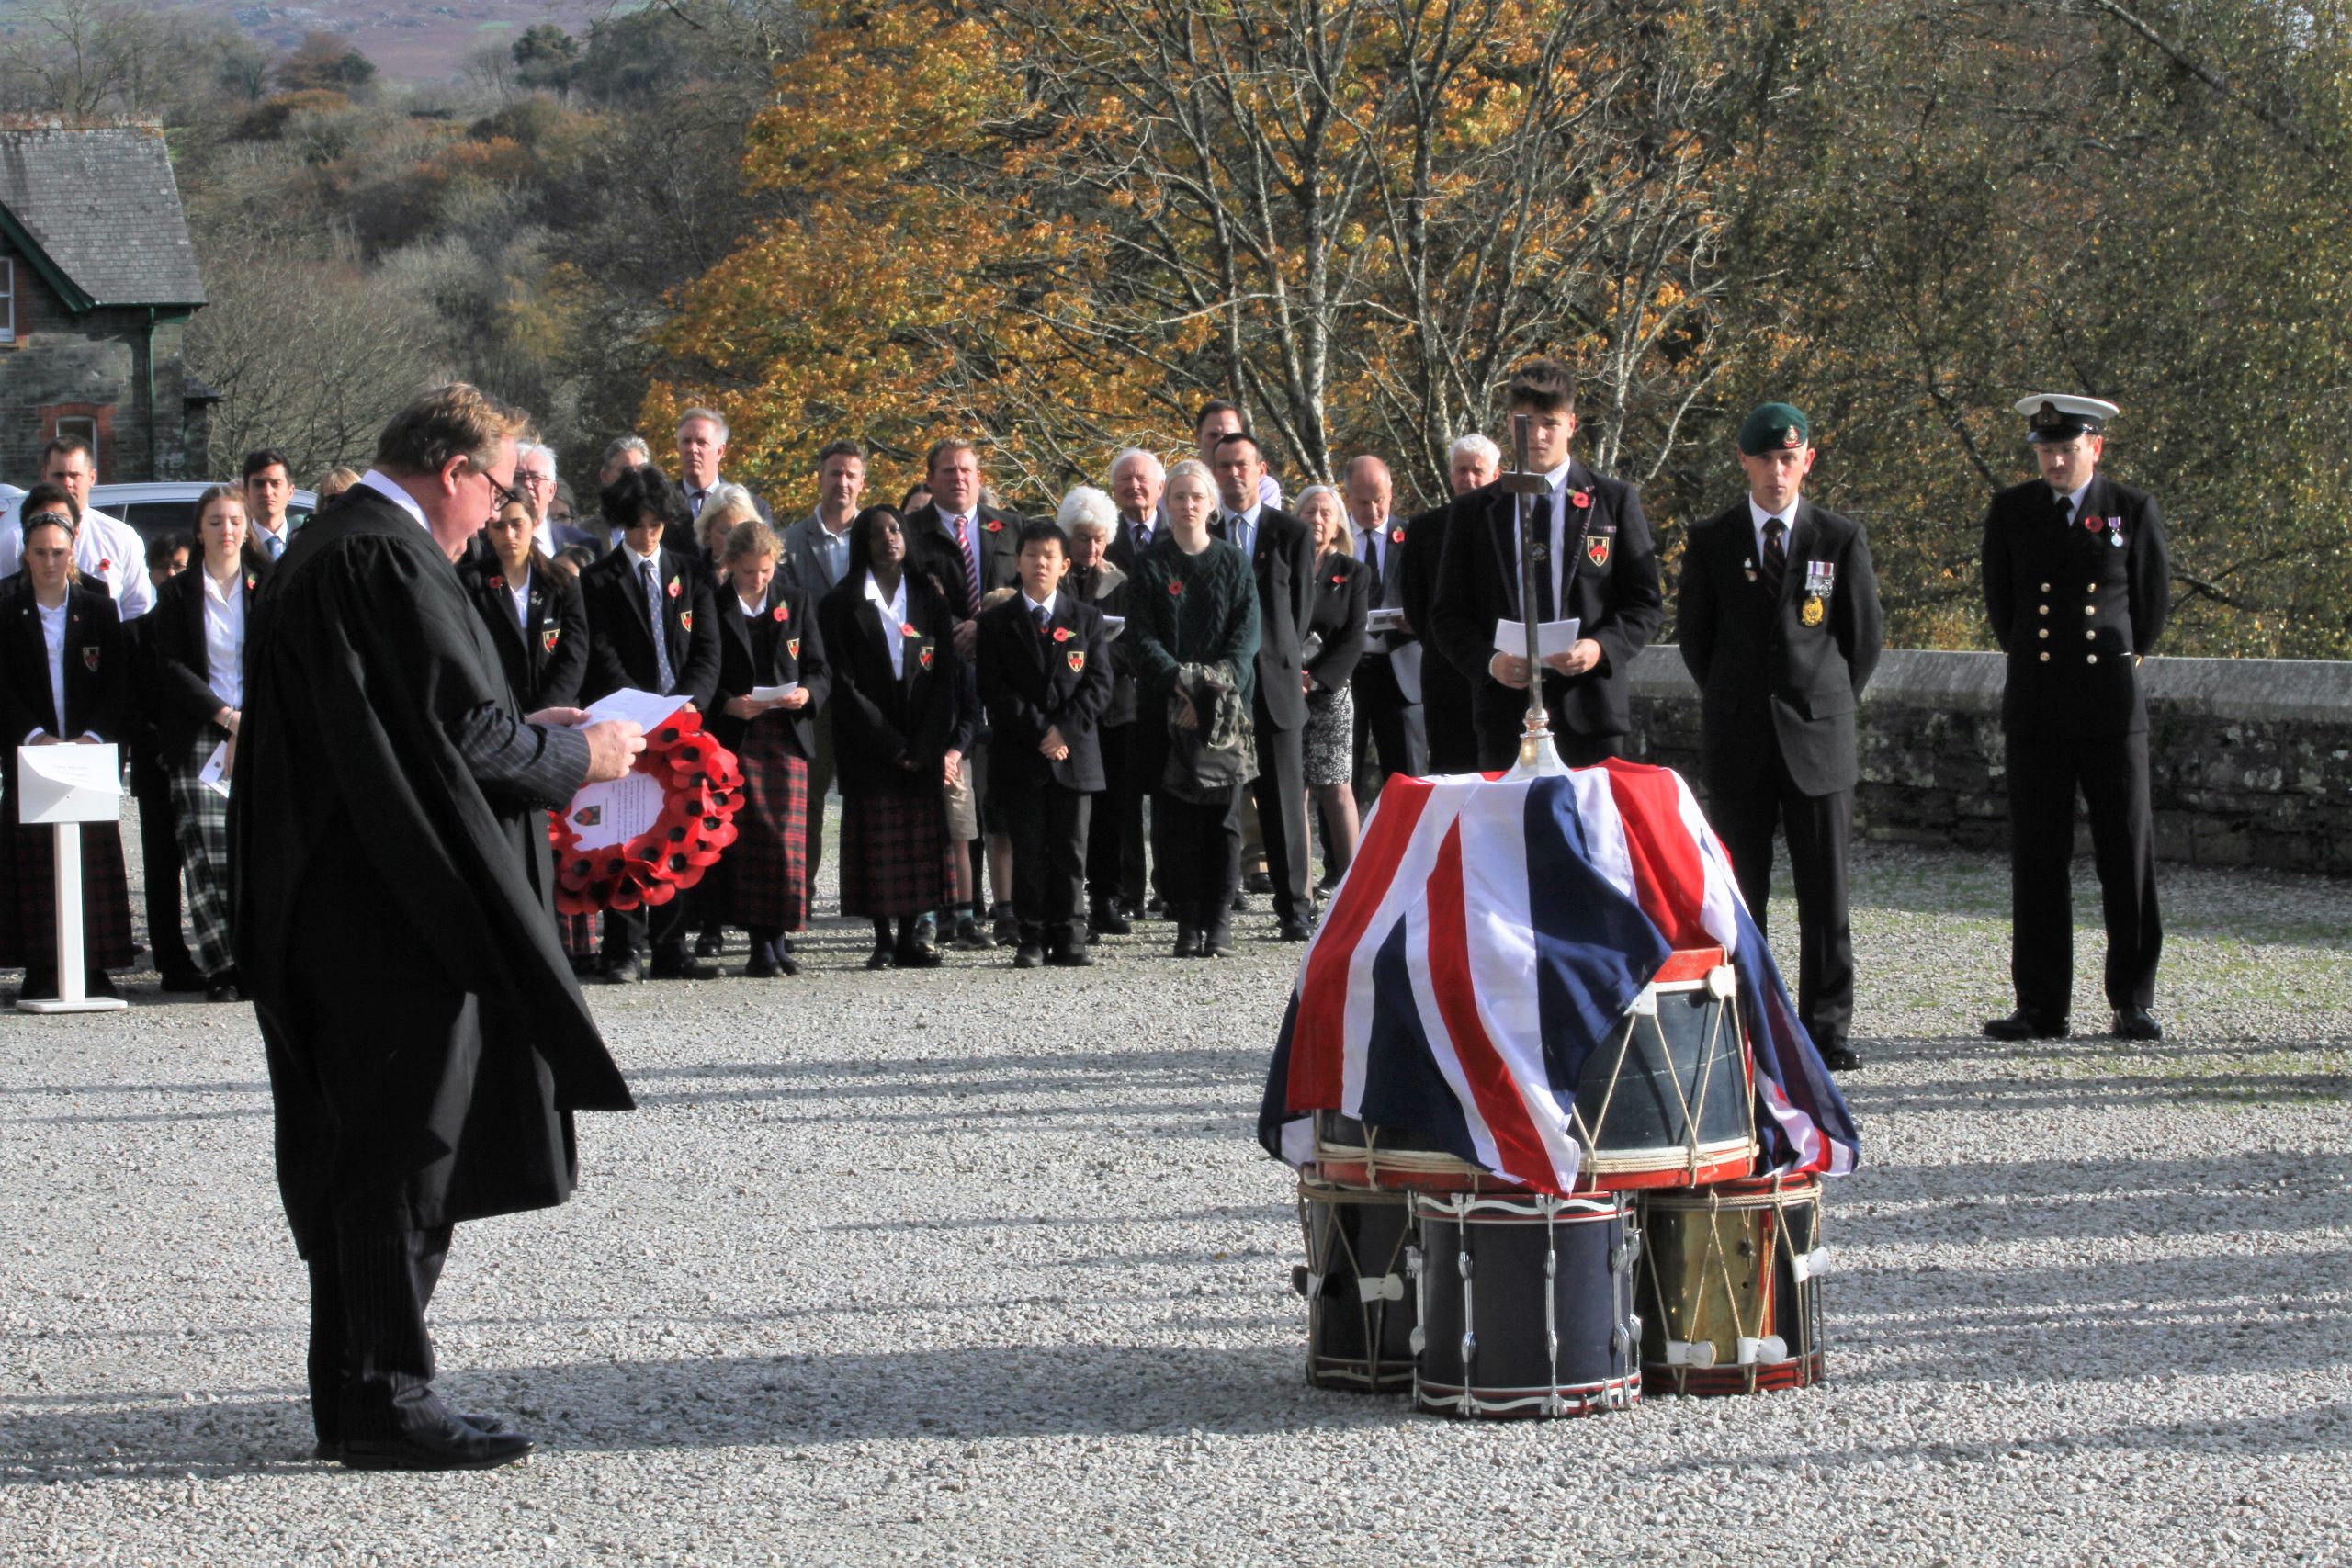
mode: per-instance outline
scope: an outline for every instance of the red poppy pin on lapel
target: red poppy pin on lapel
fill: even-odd
[[[1401,527],[1396,527],[1392,530],[1390,536],[1392,543],[1398,544],[1404,543],[1406,538],[1406,531]]]
[[[1057,644],[1069,641],[1071,637],[1072,634],[1069,627],[1055,627],[1052,633],[1052,640]]]
[[[488,585],[494,590],[504,590],[506,586],[505,581],[502,575],[492,575],[488,581]]]
[[[1181,596],[1184,590],[1184,585],[1182,580],[1172,580],[1168,586],[1171,595]]]
[[[1589,492],[1586,491],[1579,491],[1573,493],[1569,498],[1573,505],[1580,509],[1589,509],[1592,503]]]
[[[113,567],[113,562],[109,559],[102,559],[98,564],[98,569],[101,573],[109,573]]]
[[[673,576],[667,586],[668,596],[674,599],[680,596],[682,590],[679,579]]]
[[[788,606],[779,603],[773,611],[773,619],[779,624],[788,621],[789,615]]]
[[[918,636],[917,628],[910,622],[900,624],[899,630],[901,637],[907,638],[912,638]]]
[[[983,525],[984,531],[993,534],[1001,533],[1005,525],[1001,519],[989,519]]]
[[[1334,573],[1330,580],[1333,586],[1344,586],[1346,578],[1344,573]]]

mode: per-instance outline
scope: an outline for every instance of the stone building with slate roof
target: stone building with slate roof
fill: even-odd
[[[37,479],[40,448],[57,434],[81,434],[95,446],[100,483],[198,477],[212,393],[187,373],[181,350],[186,322],[207,301],[160,122],[92,123],[40,116],[0,116],[0,480],[27,487]]]

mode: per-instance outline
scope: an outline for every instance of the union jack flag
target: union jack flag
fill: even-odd
[[[1752,1047],[1764,1164],[1772,1170],[1844,1175],[1858,1162],[1858,1137],[1849,1111],[1797,1016],[1768,947],[1739,895],[1728,858],[1682,778],[1670,770],[1616,761],[1556,776],[1515,780],[1467,776],[1388,780],[1349,872],[1305,955],[1283,1021],[1261,1110],[1260,1138],[1270,1153],[1300,1166],[1312,1157],[1312,1112],[1329,1110],[1437,1139],[1459,1157],[1543,1192],[1572,1189],[1582,1152],[1569,1131],[1575,1090],[1586,1056],[1606,1039],[1675,950],[1721,946],[1737,973],[1740,1014]]]

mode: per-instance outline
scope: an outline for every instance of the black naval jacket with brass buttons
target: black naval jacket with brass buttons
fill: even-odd
[[[1984,584],[1991,626],[2008,660],[2002,715],[2005,732],[2017,739],[2057,740],[2143,732],[2149,724],[2136,663],[2154,649],[2169,610],[2168,565],[2157,507],[2147,492],[2095,475],[2074,521],[2064,522],[2064,501],[2040,479],[2005,489],[1992,499],[1985,522],[1982,553]]]

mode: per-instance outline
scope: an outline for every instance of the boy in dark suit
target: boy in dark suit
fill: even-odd
[[[994,730],[989,792],[1012,841],[1014,911],[1020,929],[1015,967],[1091,965],[1080,924],[1091,796],[1105,786],[1096,727],[1112,696],[1113,674],[1104,617],[1061,586],[1069,560],[1058,525],[1041,520],[1022,525],[1018,543],[1019,594],[981,615],[976,637],[978,685]]]
[[[711,579],[697,557],[669,548],[662,542],[669,530],[691,523],[682,493],[656,468],[643,465],[625,469],[602,493],[603,515],[624,530],[616,547],[581,574],[581,592],[589,626],[590,660],[581,695],[590,703],[624,688],[685,696],[704,715],[711,712],[719,677],[719,644]],[[684,944],[692,897],[682,894],[652,911],[609,912],[605,921],[605,976],[610,983],[632,983],[643,977],[639,953],[650,941],[652,975],[657,978],[709,979],[716,969],[688,955]]]
[[[1857,777],[1856,709],[1883,648],[1883,619],[1866,537],[1860,525],[1803,499],[1801,490],[1815,456],[1804,413],[1777,401],[1754,410],[1737,433],[1738,457],[1749,485],[1747,499],[1691,529],[1680,580],[1678,637],[1682,656],[1702,694],[1702,769],[1709,795],[1707,809],[1760,931],[1765,926],[1776,826],[1787,833],[1800,920],[1799,1010],[1827,1066],[1842,1071],[1861,1065],[1848,1041],[1853,1000],[1853,957],[1848,910],[1847,859]]]
[[[1573,380],[1566,365],[1539,358],[1517,368],[1505,389],[1508,411],[1529,415],[1528,465],[1546,484],[1545,494],[1527,496],[1535,525],[1536,604],[1521,606],[1517,495],[1497,483],[1459,497],[1445,527],[1438,585],[1423,633],[1471,683],[1481,768],[1507,768],[1518,759],[1531,675],[1538,677],[1555,748],[1570,766],[1588,766],[1622,753],[1629,720],[1628,679],[1634,657],[1655,637],[1664,619],[1654,547],[1637,491],[1629,483],[1595,474],[1569,454],[1576,425]],[[1572,649],[1544,657],[1541,671],[1531,671],[1523,657],[1496,649],[1498,621],[1579,621]]]

